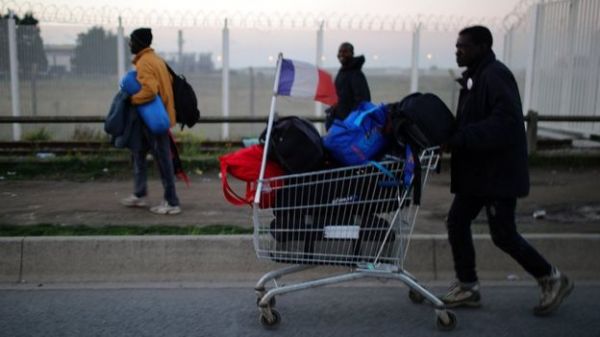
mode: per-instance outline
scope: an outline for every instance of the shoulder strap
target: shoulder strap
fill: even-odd
[[[176,77],[177,76],[170,66],[168,64],[165,60],[164,62],[165,64],[167,69],[171,75],[172,77]]]
[[[420,202],[422,190],[422,172],[421,161],[418,153],[411,151],[413,157],[414,163],[413,194],[414,205],[420,205]]]
[[[251,202],[235,193],[228,183],[227,178],[228,173],[227,172],[227,164],[224,160],[221,163],[221,177],[223,193],[225,197],[228,201],[234,205],[243,205],[247,204],[251,205]]]
[[[391,187],[399,186],[400,183],[394,174],[384,166],[380,163],[375,161],[369,161],[370,164],[374,166],[384,174],[384,175],[389,179],[380,181],[378,185],[384,187],[393,186]]]
[[[404,188],[408,190],[412,189],[413,195],[413,201],[415,205],[420,205],[421,194],[422,186],[422,179],[421,181],[422,173],[420,159],[418,154],[407,144],[405,148],[405,163],[403,168],[402,175],[403,184]]]
[[[171,158],[173,163],[174,172],[176,177],[184,181],[187,187],[191,186],[189,178],[183,169],[183,165],[180,158],[178,149],[176,145],[174,137],[170,130],[168,130],[169,141],[170,145]]]

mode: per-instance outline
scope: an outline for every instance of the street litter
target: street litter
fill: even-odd
[[[57,156],[53,153],[47,152],[40,152],[36,154],[36,157],[40,159],[47,159],[54,158]]]
[[[533,218],[536,219],[541,219],[545,218],[546,214],[546,211],[542,209],[541,210],[537,210],[533,212]]]

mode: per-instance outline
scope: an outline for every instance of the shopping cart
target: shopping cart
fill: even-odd
[[[253,207],[254,235],[254,247],[259,258],[293,265],[265,274],[256,285],[257,302],[260,312],[260,323],[269,327],[280,323],[280,314],[274,309],[276,296],[291,292],[364,278],[394,279],[404,282],[409,288],[409,297],[412,301],[420,303],[426,300],[433,304],[437,317],[437,326],[444,330],[452,330],[456,324],[456,315],[445,308],[444,303],[418,284],[415,277],[403,269],[419,208],[414,201],[415,177],[407,183],[403,179],[406,175],[406,160],[394,158],[382,162],[307,173],[282,176],[262,180],[262,185],[271,189],[270,194],[275,200],[270,208]],[[351,268],[348,273],[281,286],[277,282],[282,276],[325,265],[343,265]],[[439,157],[434,149],[427,149],[420,154],[422,188],[426,184],[428,173],[436,167]],[[272,280],[275,287],[269,289],[265,286]]]
[[[328,169],[319,171],[268,178],[263,178],[269,147],[265,146],[261,171],[253,207],[254,245],[258,258],[289,264],[289,266],[265,274],[256,284],[257,304],[260,312],[259,321],[266,327],[276,327],[280,322],[282,316],[274,309],[277,296],[296,291],[366,278],[393,279],[403,282],[409,289],[409,298],[416,303],[427,301],[432,304],[435,310],[437,327],[442,330],[452,330],[457,324],[456,315],[445,307],[444,303],[417,282],[416,278],[405,270],[405,262],[419,207],[420,192],[426,184],[429,173],[438,166],[439,156],[436,148],[424,149],[418,156],[388,157],[380,162],[370,162],[363,165]],[[321,266],[349,266],[349,272],[285,285],[277,282],[283,276]],[[280,56],[266,135],[268,145],[273,122],[281,55]],[[269,203],[261,203],[261,198],[269,197]]]

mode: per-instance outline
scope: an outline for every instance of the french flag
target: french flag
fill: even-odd
[[[325,71],[305,62],[287,59],[282,59],[277,94],[282,96],[305,97],[321,102],[328,105],[334,105],[338,100],[335,87],[331,75]]]

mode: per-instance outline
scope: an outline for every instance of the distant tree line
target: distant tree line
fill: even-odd
[[[85,32],[78,34],[75,47],[71,61],[72,72],[79,74],[116,74],[118,65],[117,44],[117,35],[98,26],[94,26]],[[48,61],[40,31],[39,22],[32,13],[28,12],[22,18],[15,16],[19,70],[22,77],[29,78],[34,71],[40,74],[48,72]],[[214,70],[211,53],[200,54],[198,60],[193,53],[183,55],[181,60],[170,60],[180,72],[189,73],[210,71]],[[2,15],[0,12],[0,74],[7,74],[10,70],[8,34],[8,14]],[[128,46],[129,39],[125,36],[124,40],[125,56],[125,65],[129,64],[131,57]]]
[[[117,46],[117,35],[105,30],[102,27],[96,26],[89,29],[87,32],[78,34],[76,45],[74,52],[74,56],[72,60],[73,71],[79,74],[116,74],[118,65]],[[124,40],[125,56],[124,54],[126,65],[130,55],[127,45],[129,38],[125,38]]]
[[[43,41],[40,34],[40,30],[38,25],[39,21],[34,17],[32,13],[28,12],[21,18],[15,15],[16,31],[17,49],[19,64],[19,72],[27,78],[30,77],[33,71],[40,72],[46,72],[48,65],[46,56],[43,46]],[[8,25],[9,14],[0,15],[0,72],[9,72],[10,66],[9,54]]]
[[[76,73],[95,74],[115,74],[117,70],[117,38],[116,34],[106,31],[100,26],[90,28],[86,33],[80,33],[77,38],[77,42],[72,61],[73,68]],[[179,72],[190,73],[210,71],[214,70],[214,65],[212,61],[212,54],[208,53],[201,53],[196,60],[196,54],[187,53],[182,55],[181,60],[169,59],[168,61],[172,67]],[[131,56],[128,46],[129,38],[125,37],[125,63],[127,66]]]

